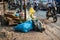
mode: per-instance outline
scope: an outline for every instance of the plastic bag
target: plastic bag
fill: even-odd
[[[29,11],[30,15],[31,18],[34,19],[34,15],[35,11],[32,6]]]
[[[39,20],[33,20],[34,25],[35,25],[34,29],[36,30],[40,30],[38,31],[43,32],[45,29],[43,26],[42,22]]]
[[[31,13],[29,14],[34,14],[35,12],[35,11],[32,6],[29,11]]]
[[[26,15],[26,19],[28,20],[32,20],[32,19],[29,12],[27,10]]]
[[[18,13],[16,13],[15,16],[19,17],[20,14]]]
[[[24,32],[28,32],[32,29],[33,29],[32,21],[30,20],[28,21],[27,21],[21,24],[19,24],[13,28],[17,31]]]

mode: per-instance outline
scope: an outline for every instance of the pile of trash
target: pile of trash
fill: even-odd
[[[25,32],[29,32],[31,30],[36,30],[37,29],[42,32],[44,30],[45,30],[41,21],[35,18],[37,17],[34,16],[35,10],[31,7],[29,12],[25,13],[28,15],[26,15],[27,19],[26,21],[20,24],[19,24],[16,26],[14,28],[15,31]]]

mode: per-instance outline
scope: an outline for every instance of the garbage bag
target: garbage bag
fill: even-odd
[[[43,26],[42,22],[39,20],[33,20],[34,28],[34,30],[39,30],[37,31],[43,32],[45,29]]]
[[[26,32],[28,32],[33,29],[33,25],[31,20],[27,21],[21,24],[18,24],[18,25],[14,27],[15,31]]]

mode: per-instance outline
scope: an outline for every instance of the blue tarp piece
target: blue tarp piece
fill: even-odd
[[[18,25],[14,27],[15,31],[26,32],[28,32],[33,29],[33,25],[31,20],[27,21],[21,24],[18,24]]]

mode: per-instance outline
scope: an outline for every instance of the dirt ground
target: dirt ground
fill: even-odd
[[[47,23],[43,25],[45,26],[44,29],[45,27],[45,31],[42,32],[38,31],[30,31],[27,33],[17,32],[16,33],[13,29],[14,26],[8,26],[0,27],[0,40],[60,40],[59,36],[58,38],[59,34],[56,34],[60,31],[56,31],[56,29],[55,28],[51,28],[48,24],[47,26]],[[51,22],[47,22],[49,23]],[[57,37],[57,35],[58,35],[58,36]]]
[[[42,32],[35,31],[31,31],[27,33],[18,32],[14,32],[12,29],[12,27],[3,27],[0,31],[0,40],[49,40],[51,38],[47,37],[48,36],[43,33],[45,32],[40,33]]]

